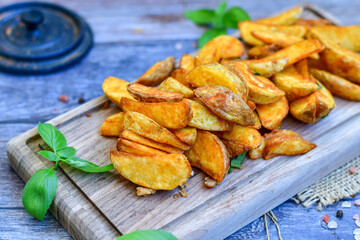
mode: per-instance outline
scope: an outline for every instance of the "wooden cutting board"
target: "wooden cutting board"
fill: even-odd
[[[203,183],[204,174],[196,170],[194,176],[189,179],[187,191],[190,195],[186,198],[172,198],[177,191],[159,191],[154,195],[138,198],[135,193],[136,186],[115,172],[92,174],[88,174],[61,164],[58,173],[58,189],[50,210],[60,222],[75,239],[113,239],[119,235],[142,229],[163,229],[172,233],[180,239],[222,239],[269,211],[356,156],[360,154],[360,103],[335,98],[337,107],[325,118],[315,125],[301,123],[289,117],[284,122],[282,128],[293,130],[308,140],[315,142],[319,147],[304,155],[291,157],[279,157],[268,160],[245,160],[242,170],[233,170],[220,185],[212,189],[206,188]],[[101,165],[110,164],[109,147],[115,147],[116,139],[99,136],[99,129],[102,122],[110,115],[120,111],[114,106],[107,109],[101,109],[108,98],[102,96],[48,122],[64,133],[70,146],[77,148],[77,156]],[[9,141],[7,147],[8,159],[15,171],[26,181],[39,169],[53,165],[36,153],[40,150],[39,144],[44,144],[35,128]],[[339,24],[331,15],[313,5],[305,4],[305,18],[325,18]],[[91,113],[91,117],[87,117],[85,113]]]

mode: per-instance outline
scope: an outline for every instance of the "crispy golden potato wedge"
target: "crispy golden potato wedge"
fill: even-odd
[[[288,100],[291,101],[308,95],[316,91],[318,87],[318,85],[308,77],[305,77],[299,73],[293,65],[291,65],[283,70],[282,72],[278,73],[273,76],[273,81],[277,87],[285,92]]]
[[[150,118],[140,113],[128,111],[125,115],[123,125],[123,130],[129,130],[135,133],[144,137],[149,138],[155,141],[173,146],[181,149],[182,150],[187,150],[190,148],[186,144],[181,141],[172,133],[167,129],[156,122]]]
[[[327,47],[324,51],[320,53],[321,58],[327,69],[332,73],[339,76],[356,83],[360,83],[360,55],[357,53],[351,51],[344,48],[332,41],[326,40],[322,40],[323,44]]]
[[[295,43],[305,40],[303,38],[280,32],[257,31],[255,31],[251,33],[253,34],[252,35],[266,44],[277,44],[279,49],[280,48],[284,48]]]
[[[357,52],[360,51],[360,25],[355,26],[316,26],[311,28],[308,33],[307,37],[310,38],[316,39],[322,42],[324,40],[331,40],[345,48],[351,51]]]
[[[110,158],[117,172],[132,182],[138,185],[156,190],[171,190],[182,184],[184,184],[190,176],[192,170],[189,162],[183,154],[174,154],[160,155],[144,156],[117,151],[111,148],[110,151]]]
[[[195,62],[194,57],[188,54],[183,54],[180,60],[180,68],[185,69],[187,71],[191,71],[195,66]]]
[[[267,129],[271,130],[280,128],[283,120],[287,115],[289,111],[289,105],[288,101],[285,96],[282,96],[277,102],[269,104],[258,104],[257,106],[257,110],[262,126]]]
[[[194,94],[192,90],[175,79],[171,77],[169,77],[159,85],[159,89],[171,92],[182,94],[184,97],[189,98],[193,98],[194,96]]]
[[[268,59],[264,58],[256,60],[241,60],[241,62],[245,63],[251,71],[251,72],[255,74],[259,74],[264,77],[270,77],[274,75],[274,74],[283,70],[287,64],[289,58],[285,57],[280,57],[282,58],[272,59]]]
[[[328,71],[325,64],[322,60],[321,58],[317,59],[309,58],[307,58],[308,63],[308,67],[310,68],[314,68],[322,70],[324,70]]]
[[[256,104],[252,101],[248,100],[246,103],[253,112],[256,108]]]
[[[240,97],[230,90],[224,87],[217,85],[210,85],[201,87],[194,90],[195,96],[206,106],[213,112],[222,118],[226,119],[226,120],[240,124],[240,125],[251,126],[255,124],[255,117],[252,110],[250,108]]]
[[[294,64],[294,66],[296,70],[299,74],[305,78],[309,79],[311,81],[316,82],[316,80],[310,77],[309,71],[308,62],[307,58],[304,59],[299,61]]]
[[[239,58],[244,52],[244,45],[236,38],[229,36],[225,35],[221,35],[211,40],[204,45],[200,50],[198,54],[199,58],[204,60],[204,63],[214,62],[218,62],[221,58],[225,59],[230,58]],[[213,61],[209,61],[209,57],[210,55],[210,59]],[[214,50],[216,50],[215,52],[214,54]]]
[[[136,84],[137,83],[148,86],[155,86],[159,84],[168,77],[169,77],[175,66],[175,58],[173,57],[169,57],[164,60],[156,63],[150,68],[140,77],[136,80]]]
[[[306,26],[288,26],[272,25],[268,25],[255,22],[248,21],[238,22],[238,27],[241,34],[241,38],[248,44],[253,46],[257,46],[264,45],[264,43],[252,35],[252,32],[256,31],[277,32],[287,33],[288,34],[302,38],[308,31],[308,27]]]
[[[229,131],[223,132],[217,132],[216,135],[218,135],[225,145],[231,157],[241,154],[241,153],[249,151],[250,149],[257,148],[261,143],[261,135],[257,130],[252,127],[245,126],[241,126],[237,124],[235,124],[233,129]]]
[[[195,60],[195,67],[197,67],[201,65],[205,64],[204,61],[197,56],[196,55],[194,62]]]
[[[319,85],[318,89],[313,93],[305,97],[295,100],[290,103],[290,112],[293,117],[303,122],[308,123],[315,123],[319,121],[321,117],[323,117],[329,114],[331,110],[335,107],[335,102],[333,97],[331,94],[321,83],[317,82]]]
[[[213,131],[226,131],[232,129],[233,125],[233,124],[221,118],[214,113],[212,112],[206,107],[200,103],[196,101],[186,99],[183,101],[186,101],[191,104],[192,111],[193,113],[193,117],[188,124],[188,126],[193,127],[204,130]]]
[[[144,145],[169,153],[183,153],[184,151],[178,148],[171,146],[170,145],[154,141],[150,139],[139,135],[129,130],[123,130],[120,135],[121,138],[125,139]]]
[[[191,106],[188,102],[184,101],[178,102],[165,102],[151,103],[135,101],[128,98],[122,98],[120,104],[121,108],[124,112],[128,112],[128,111],[141,113],[150,118],[161,125],[167,128],[176,129],[185,127],[188,124],[192,117],[192,111]]]
[[[271,133],[265,134],[265,147],[263,152],[263,156],[266,160],[277,156],[284,155],[295,155],[304,154],[310,151],[316,147],[316,144],[303,139],[301,136],[289,130],[273,130]]]
[[[256,22],[264,24],[275,25],[292,25],[299,19],[302,14],[303,10],[303,7],[297,7],[290,10],[284,12],[272,17],[267,18],[257,19]]]
[[[331,26],[334,24],[328,20],[324,19],[305,19],[301,18],[296,21],[295,25],[304,25],[309,27],[320,26]]]
[[[104,136],[119,136],[122,130],[122,127],[125,114],[124,112],[119,112],[121,113],[114,114],[107,118],[102,124],[100,130],[100,134]]]
[[[255,125],[251,126],[252,127],[258,130],[261,129],[262,125],[261,126],[261,122],[258,115],[256,111],[253,111],[253,112],[255,116]]]
[[[325,71],[313,68],[311,68],[310,71],[313,76],[317,79],[333,94],[342,98],[354,101],[360,101],[360,86],[353,83],[345,79]]]
[[[213,134],[207,131],[199,130],[197,136],[195,143],[191,146],[189,150],[184,153],[192,166],[199,168],[211,177],[219,182],[221,182],[225,177],[227,173],[230,166],[230,159],[226,148],[219,138]]]
[[[172,131],[175,135],[177,137],[182,141],[189,145],[195,144],[194,143],[195,141],[197,136],[197,132],[196,128],[190,127],[184,127],[186,128],[172,130]]]
[[[120,106],[120,102],[122,97],[127,97],[132,99],[132,96],[128,93],[127,88],[128,82],[124,80],[115,77],[109,76],[104,81],[102,85],[102,89],[105,94],[115,105]]]
[[[123,152],[131,153],[139,155],[147,155],[145,156],[154,155],[167,155],[167,153],[157,149],[131,141],[125,139],[119,138],[117,142],[117,150]]]
[[[244,87],[244,83],[239,79],[237,75],[230,71],[229,69],[222,65],[217,63],[211,63],[209,64],[201,65],[195,68],[186,75],[186,81],[190,83],[194,87],[200,87],[210,85],[219,85],[225,87],[229,89],[245,100],[247,99],[246,90]]]
[[[299,42],[293,44],[287,47],[286,47],[279,51],[274,54],[267,57],[264,59],[273,59],[283,57],[288,57],[288,61],[286,65],[284,66],[286,67],[295,63],[299,61],[323,50],[324,46],[318,41],[313,39],[311,40],[306,40]]]
[[[256,46],[249,49],[247,53],[249,58],[252,59],[259,59],[264,58],[273,54],[283,48],[278,44],[275,43],[275,44],[264,45],[260,46]]]
[[[261,137],[261,144],[257,147],[250,150],[249,149],[248,156],[251,159],[257,159],[263,157],[263,153],[265,146],[265,138],[263,137]]]
[[[188,71],[182,68],[178,68],[180,69],[176,69],[172,72],[171,77],[173,78],[182,84],[188,87],[190,87],[190,85],[187,81],[186,83],[186,76],[188,72]]]
[[[133,83],[128,85],[127,89],[131,96],[137,100],[145,102],[179,102],[184,98],[184,94],[169,91],[163,90],[157,88],[144,86],[144,85],[136,83]]]

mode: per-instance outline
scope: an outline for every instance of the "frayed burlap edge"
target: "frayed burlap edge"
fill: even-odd
[[[305,190],[297,194],[293,199],[295,202],[300,203],[306,208],[315,203],[319,203],[317,207],[320,212],[324,206],[327,206],[341,199],[346,198],[359,192],[360,192],[360,173],[350,174],[350,168],[355,166],[358,171],[360,170],[360,156],[355,158],[343,166],[323,178],[318,182],[312,185]]]

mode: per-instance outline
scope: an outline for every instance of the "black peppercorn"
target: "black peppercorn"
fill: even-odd
[[[85,102],[85,99],[82,97],[81,96],[78,100],[78,103],[81,104]]]
[[[336,214],[337,219],[338,218],[341,218],[343,215],[343,211],[342,210],[338,210]]]

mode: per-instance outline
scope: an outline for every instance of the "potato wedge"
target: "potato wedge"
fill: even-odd
[[[360,101],[360,86],[353,83],[345,79],[325,71],[313,68],[311,68],[310,71],[313,76],[317,79],[333,94],[342,98],[354,101]]]
[[[285,92],[288,100],[291,101],[308,95],[316,91],[318,87],[318,85],[308,77],[301,75],[296,69],[293,65],[291,65],[283,70],[282,72],[278,73],[273,76],[273,81],[277,87]]]
[[[247,53],[249,58],[252,59],[259,59],[264,58],[273,54],[283,48],[278,44],[270,44],[268,45],[256,46],[249,49]]]
[[[263,154],[264,159],[269,159],[277,156],[284,155],[295,155],[304,154],[310,151],[316,147],[316,144],[303,139],[301,136],[289,130],[275,130],[270,133],[265,134],[265,148]]]
[[[208,60],[209,56],[215,55],[214,54],[214,49],[216,49],[216,57],[209,57],[212,58],[214,62],[218,62],[222,58],[226,59],[227,58],[239,58],[244,52],[244,45],[236,38],[226,35],[223,35],[216,37],[211,40],[204,45],[200,50],[198,54],[199,58],[204,60],[204,63],[208,63],[212,61],[205,61]]]
[[[109,76],[104,81],[102,85],[102,89],[105,94],[115,105],[120,106],[120,102],[122,97],[127,97],[131,99],[133,99],[131,95],[129,94],[127,90],[127,85],[130,83],[126,81],[115,77]]]
[[[156,190],[171,190],[182,184],[184,184],[190,176],[192,170],[189,162],[183,154],[174,154],[160,155],[144,156],[117,151],[111,148],[110,151],[110,158],[117,172],[132,182],[138,185]]]
[[[169,57],[164,60],[156,63],[150,68],[140,77],[136,80],[136,84],[137,83],[148,86],[155,86],[159,84],[168,77],[169,77],[175,66],[175,58],[173,57]]]
[[[256,111],[253,111],[255,116],[255,125],[254,125],[250,127],[254,127],[253,128],[258,130],[262,128],[261,122],[259,117]]]
[[[192,166],[199,168],[211,177],[219,182],[221,182],[225,177],[227,173],[230,166],[230,159],[227,151],[224,145],[217,136],[207,131],[199,130],[197,136],[195,143],[191,146],[189,150],[184,153]]]
[[[244,84],[238,77],[238,76],[222,65],[215,63],[211,63],[209,64],[201,65],[195,68],[186,75],[186,81],[190,83],[194,87],[200,87],[210,85],[219,85],[225,87],[229,89],[245,100],[247,99],[246,90],[244,88]]]
[[[205,64],[203,60],[197,56],[196,56],[194,60],[195,62],[195,67],[197,67],[201,65]],[[216,53],[218,53],[217,51]]]
[[[296,21],[295,25],[304,25],[309,27],[320,26],[331,26],[334,24],[328,20],[324,19],[305,19],[301,18]]]
[[[131,141],[125,139],[119,138],[116,146],[118,151],[136,154],[139,155],[149,156],[152,155],[167,155],[167,153],[157,149],[153,148]]]
[[[183,54],[180,60],[180,65],[179,63],[180,67],[179,68],[185,69],[187,71],[191,71],[195,66],[195,62],[194,57],[188,54]]]
[[[156,122],[150,118],[142,114],[137,112],[132,112],[130,111],[125,114],[123,125],[123,130],[129,130],[135,133],[144,137],[149,138],[155,141],[173,146],[181,149],[182,150],[187,150],[190,148],[186,144],[181,141],[172,133],[167,129]]]
[[[150,118],[162,126],[173,129],[183,128],[188,124],[192,117],[192,111],[191,107],[189,103],[184,101],[178,102],[165,102],[151,103],[135,101],[128,98],[122,98],[120,105],[121,109],[125,112],[129,112],[128,111],[141,113]]]
[[[206,106],[213,112],[222,118],[226,119],[226,120],[240,124],[240,125],[251,126],[255,124],[255,117],[252,110],[250,108],[240,97],[233,92],[226,88],[221,86],[215,85],[209,85],[207,86],[201,87],[194,90],[195,96]]]
[[[262,126],[267,129],[271,130],[280,128],[283,120],[287,115],[289,111],[289,105],[288,101],[284,95],[281,99],[274,103],[261,105],[261,104],[257,105],[257,110]]]
[[[187,81],[186,83],[186,76],[188,72],[188,71],[182,68],[178,68],[180,69],[176,69],[172,72],[171,77],[173,78],[182,84],[188,87],[190,87],[190,85]]]
[[[256,31],[277,32],[287,33],[288,34],[302,38],[308,31],[308,27],[306,26],[288,26],[272,25],[268,25],[255,22],[248,21],[238,22],[238,27],[241,34],[241,38],[248,44],[253,46],[257,46],[264,45],[264,43],[252,35],[252,32]]]
[[[213,47],[215,48],[211,47],[206,48],[206,51],[203,51],[203,54],[199,55],[201,51],[200,49],[199,53],[196,58],[197,58],[197,60],[202,60],[197,62],[196,66],[200,66],[199,65],[200,61],[201,63],[200,65],[210,63],[217,63],[219,62],[221,58],[220,53],[220,47],[215,47],[217,46]]]
[[[235,124],[233,129],[229,131],[223,132],[219,132],[215,133],[223,142],[228,150],[230,157],[236,156],[251,149],[258,147],[261,143],[261,135],[257,130],[252,127],[245,126],[241,126],[237,124]]]
[[[274,74],[283,70],[287,64],[289,58],[285,57],[280,57],[282,58],[272,59],[268,59],[264,58],[256,60],[241,60],[241,62],[245,63],[251,71],[251,72],[255,74],[259,74],[264,77],[270,77],[274,75]]]
[[[183,153],[183,150],[180,149],[163,143],[157,142],[145,137],[139,135],[129,130],[123,130],[119,136],[124,139],[130,140],[130,141],[134,142],[151,147],[169,153]]]
[[[200,103],[196,101],[195,101],[187,99],[183,100],[186,101],[191,104],[192,111],[193,113],[193,117],[188,124],[188,126],[193,127],[204,130],[213,131],[226,131],[232,129],[233,125],[233,124],[221,118],[212,112],[206,107]]]
[[[159,85],[159,89],[167,91],[181,94],[187,98],[193,98],[194,96],[194,94],[192,90],[181,83],[175,79],[171,77],[169,77]]]
[[[251,33],[253,34],[252,35],[266,44],[277,44],[279,49],[280,48],[284,48],[295,43],[305,40],[303,38],[294,36],[289,34],[278,32],[257,31],[255,31]]]
[[[256,105],[253,101],[249,100],[246,102],[246,103],[251,110],[254,111],[256,109]]]
[[[144,86],[144,85],[136,83],[133,83],[128,85],[127,89],[130,94],[134,99],[145,102],[180,102],[184,97],[184,95],[182,94],[169,91],[163,90],[157,88]]]
[[[195,141],[197,136],[197,132],[196,128],[188,127],[184,127],[186,128],[172,130],[172,131],[176,137],[177,137],[182,141],[189,145],[195,144],[194,143]]]
[[[104,136],[119,136],[122,130],[123,122],[125,114],[124,112],[119,112],[121,113],[114,114],[107,118],[102,124],[100,130],[100,134]]]
[[[303,7],[298,7],[294,8],[284,12],[272,17],[267,18],[257,19],[256,22],[264,24],[275,25],[292,25],[299,19],[302,14],[303,10]]]
[[[263,153],[265,146],[265,138],[263,137],[261,137],[261,142],[259,146],[250,150],[249,149],[248,156],[251,159],[257,159],[263,157]]]

